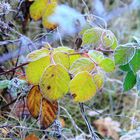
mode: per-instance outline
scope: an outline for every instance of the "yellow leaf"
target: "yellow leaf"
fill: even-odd
[[[30,14],[31,18],[32,18],[36,21],[40,19],[41,19],[43,13],[46,8],[47,2],[46,4],[46,0],[37,0],[39,1],[35,1],[30,7]]]
[[[46,67],[50,65],[51,61],[50,63],[50,56],[45,56],[47,57],[44,57],[40,59],[29,63],[27,67],[26,68],[26,77],[28,82],[35,85],[38,85],[40,80],[41,76],[43,73]]]
[[[95,81],[96,86],[98,89],[99,91],[103,86],[104,82],[104,78],[102,74],[98,74],[98,73],[93,76],[94,83]]]
[[[40,81],[40,84],[39,84],[43,97],[47,98],[51,100],[57,100],[61,98],[66,94],[67,94],[70,80],[70,77],[67,71],[62,65],[58,64],[54,65],[51,65],[46,68],[44,72]]]
[[[70,93],[71,93],[73,97],[75,102],[85,102],[91,99],[96,93],[96,86],[95,82],[94,82],[91,74],[86,71],[84,71],[79,73],[71,80],[70,85]]]
[[[77,59],[71,66],[70,69],[70,73],[73,74],[77,74],[79,72],[84,71],[88,71],[89,72],[93,70],[95,66],[93,62],[88,58],[79,58],[81,59]]]
[[[45,48],[40,48],[42,49],[36,50],[32,52],[27,55],[27,60],[30,61],[34,61],[39,59],[48,55],[50,51],[49,50]]]
[[[70,54],[69,55],[70,62],[70,66],[71,66],[73,62],[80,58],[82,56],[80,54],[76,54],[75,50],[65,46],[66,47],[60,47],[54,48],[54,52],[62,52]],[[75,54],[74,55],[74,53],[75,53]]]
[[[80,54],[75,54],[71,55],[72,54],[69,55],[70,61],[70,66],[78,59],[82,57]]]
[[[75,50],[65,46],[63,47],[59,46],[61,47],[54,48],[54,52],[62,52],[70,54],[68,53],[74,53],[75,51]]]
[[[56,2],[52,2],[52,3],[47,4],[47,8],[44,13],[42,17],[42,23],[45,28],[52,30],[56,28],[58,26],[56,24],[52,23],[51,24],[48,20],[48,17],[52,15],[54,12],[57,5],[57,3]]]
[[[53,57],[56,64],[61,64],[62,65],[67,69],[69,69],[70,65],[70,61],[69,57],[67,53],[59,52],[57,52],[53,54]]]

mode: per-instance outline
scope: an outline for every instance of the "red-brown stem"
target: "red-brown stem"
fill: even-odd
[[[4,75],[11,72],[15,71],[15,70],[20,68],[24,66],[29,64],[29,62],[25,62],[27,63],[24,63],[18,66],[7,71],[2,72],[1,74],[0,72],[0,76],[3,75]]]

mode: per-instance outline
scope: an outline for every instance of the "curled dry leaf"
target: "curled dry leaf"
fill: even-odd
[[[58,104],[55,100],[55,102],[51,102],[48,100],[42,97],[42,93],[41,95],[40,90],[38,86],[33,86],[33,87],[30,91],[27,97],[27,107],[28,107],[30,114],[31,112],[32,117],[37,118],[39,117],[40,119],[41,125],[45,127],[46,128],[47,128],[54,122],[57,117],[58,108]]]

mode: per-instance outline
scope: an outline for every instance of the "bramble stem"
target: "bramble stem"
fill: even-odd
[[[15,70],[20,68],[24,66],[29,64],[29,62],[25,62],[27,63],[24,63],[16,67],[11,69],[12,70],[5,71],[1,73],[0,72],[0,76],[3,75],[4,75],[11,72],[15,71]]]
[[[79,103],[80,110],[83,118],[88,128],[89,132],[92,137],[92,140],[97,140],[97,137],[92,128],[91,124],[89,122],[87,117],[85,113],[84,104],[83,103]]]

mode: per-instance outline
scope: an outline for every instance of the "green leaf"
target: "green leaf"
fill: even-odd
[[[131,67],[130,69],[129,62],[128,64],[119,66],[120,69],[124,71],[128,71],[127,72],[131,71]]]
[[[120,46],[116,48],[114,56],[115,60],[115,64],[122,65],[124,65],[130,62],[133,57],[134,57],[136,49],[135,51],[135,48],[133,46],[129,45],[130,46]]]
[[[113,60],[109,58],[106,58],[102,60],[99,64],[99,65],[104,71],[109,72],[113,72],[115,69],[115,64]]]
[[[137,49],[135,54],[133,58],[130,62],[129,64],[133,72],[136,73],[139,69],[140,71],[140,49]]]
[[[92,28],[85,31],[83,35],[83,40],[82,45],[87,45],[85,44],[89,45],[92,44],[96,44],[100,39],[102,33],[102,29],[100,28],[94,27],[96,28]]]
[[[88,58],[81,58],[77,60],[72,64],[72,66],[70,68],[70,73],[73,74],[77,74],[79,72],[84,71],[88,71],[89,72],[93,70],[95,66],[93,62]]]
[[[123,83],[123,87],[124,91],[127,91],[133,88],[136,83],[136,75],[133,75],[135,74],[131,71],[129,72],[128,72],[125,78]]]
[[[109,30],[105,30],[105,32],[103,32],[102,38],[102,42],[105,47],[109,47],[114,50],[118,45],[118,44],[117,40],[114,34]]]
[[[61,64],[62,65],[67,69],[69,69],[70,65],[70,59],[67,53],[61,52],[55,52],[53,55],[54,60],[56,64]]]
[[[102,52],[97,51],[93,50],[89,50],[88,54],[89,56],[94,62],[99,63],[104,59],[104,56]]]
[[[1,81],[0,82],[0,89],[2,89],[7,88],[10,82],[9,80],[3,80]]]

